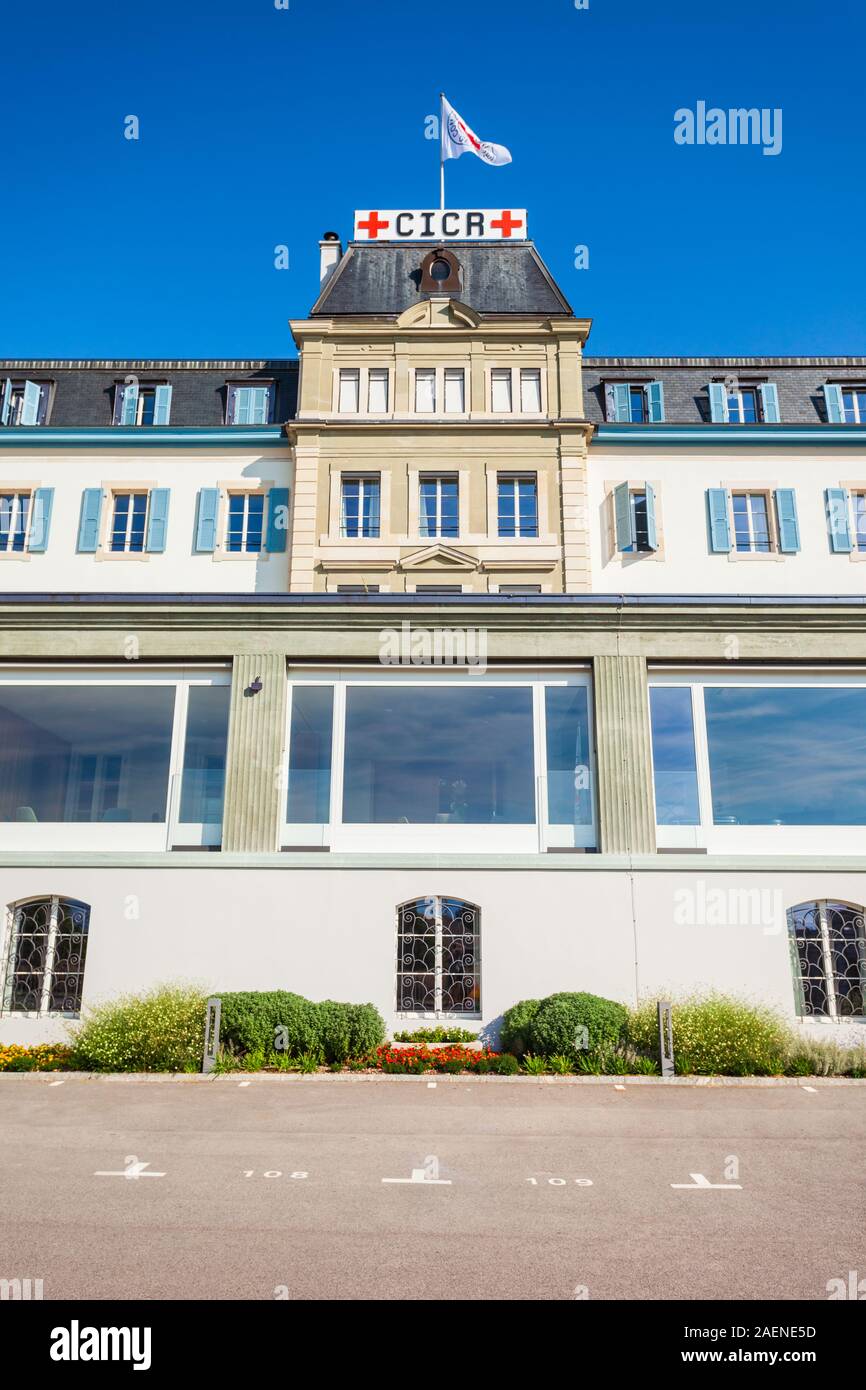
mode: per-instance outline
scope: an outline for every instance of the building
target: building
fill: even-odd
[[[866,783],[866,359],[626,359],[585,355],[590,323],[576,316],[530,240],[371,241],[357,234],[345,252],[332,233],[321,242],[321,286],[308,318],[291,322],[298,361],[0,362],[0,904],[0,1041],[56,1038],[87,1003],[170,979],[194,979],[210,989],[288,988],[309,996],[374,1001],[393,1027],[451,1015],[489,1028],[516,999],[581,988],[624,1000],[715,988],[768,1001],[821,1036],[863,1036]]]

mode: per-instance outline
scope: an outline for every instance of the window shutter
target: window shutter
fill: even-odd
[[[849,518],[848,495],[847,490],[842,488],[827,488],[825,492],[826,505],[832,550],[836,553],[850,553],[853,548]]]
[[[216,549],[217,533],[217,519],[220,495],[219,489],[209,488],[204,488],[199,491],[197,505],[195,550],[199,552],[212,552]]]
[[[726,489],[707,489],[707,503],[711,550],[715,553],[729,553],[731,549],[730,529],[728,515],[728,495]]]
[[[102,501],[102,490],[98,488],[83,490],[77,548],[79,553],[94,553],[98,550],[100,521]]]
[[[159,426],[169,425],[172,390],[171,385],[161,385],[156,387],[155,394],[154,425]]]
[[[54,488],[39,488],[34,491],[32,502],[32,509],[28,543],[28,550],[32,553],[44,553],[47,549],[53,504]]]
[[[7,378],[5,382],[2,398],[2,405],[0,405],[0,423],[5,426],[8,422],[11,405],[12,381]]]
[[[251,395],[250,388],[242,387],[234,387],[232,393],[232,409],[230,423],[234,425],[246,425],[250,423]]]
[[[763,422],[769,424],[780,424],[780,413],[778,397],[778,390],[776,384],[770,383],[763,383],[759,388],[761,398]]]
[[[613,492],[616,544],[617,550],[624,553],[632,550],[635,543],[635,532],[634,519],[628,483],[622,483],[615,488]]]
[[[151,491],[148,503],[148,515],[145,548],[148,553],[163,553],[166,547],[167,531],[170,497],[170,489],[158,488]]]
[[[726,392],[724,383],[715,382],[708,384],[711,418],[712,423],[728,423],[729,417]]]
[[[253,388],[250,392],[250,398],[249,423],[258,425],[269,423],[269,412],[270,390],[266,387],[260,388]]]
[[[630,394],[628,384],[621,383],[613,386],[610,399],[613,407],[613,413],[610,418],[614,421],[626,423],[630,422]]]
[[[39,412],[41,400],[41,386],[37,383],[26,381],[22,406],[21,425],[36,426],[39,420]]]
[[[648,544],[651,550],[658,551],[658,541],[655,500],[655,492],[650,484],[646,482],[645,487]]]
[[[138,397],[138,386],[134,384],[117,387],[118,395],[117,421],[122,425],[134,425],[136,420]]]
[[[269,489],[268,519],[266,545],[267,550],[272,553],[280,553],[286,551],[289,513],[289,490],[285,488],[273,488]]]
[[[779,538],[780,550],[784,553],[795,553],[800,551],[800,541],[795,490],[790,488],[776,489],[775,495],[777,516],[779,529]]]
[[[828,423],[844,423],[844,410],[842,392],[842,387],[837,384],[827,384],[823,386]]]
[[[665,420],[664,408],[664,396],[663,385],[661,381],[649,382],[647,389],[648,407],[648,417],[650,423],[659,423]]]

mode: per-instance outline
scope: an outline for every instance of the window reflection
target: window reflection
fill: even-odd
[[[657,825],[699,825],[700,816],[691,689],[687,687],[659,687],[650,690],[653,762]]]
[[[229,685],[192,686],[189,691],[180,812],[179,821],[186,824],[221,824],[222,820],[230,694]]]
[[[554,825],[589,825],[592,821],[592,792],[590,778],[590,732],[588,706],[588,689],[584,686],[550,687],[545,690],[548,804],[548,821]]]
[[[330,794],[334,687],[298,684],[292,690],[290,745],[286,820],[290,824],[323,824],[330,820]]]

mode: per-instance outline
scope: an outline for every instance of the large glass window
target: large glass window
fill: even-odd
[[[715,824],[758,825],[866,825],[866,689],[775,687],[707,686],[704,693],[713,814]]]
[[[347,689],[343,818],[345,823],[473,824],[500,825],[534,823],[535,815],[532,692],[528,687],[417,686],[351,686]]]
[[[189,689],[179,821],[184,824],[219,824],[222,820],[230,697],[230,686],[226,685],[194,686]]]
[[[330,820],[330,799],[334,686],[298,684],[292,687],[289,762],[286,819],[289,824],[321,824]]]
[[[545,691],[545,709],[548,799],[548,820],[551,825],[591,825],[593,818],[593,803],[590,766],[591,735],[588,686],[548,686]]]
[[[687,686],[676,687],[654,687],[650,693],[652,744],[657,824],[662,825],[699,825],[700,813],[691,688]]]

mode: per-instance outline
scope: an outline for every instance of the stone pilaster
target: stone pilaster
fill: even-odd
[[[222,847],[224,852],[237,853],[275,852],[279,847],[279,830],[282,820],[283,779],[280,775],[285,744],[287,685],[286,659],[283,654],[270,652],[262,654],[239,654],[234,657],[228,746]],[[247,693],[258,677],[263,686],[258,693]]]
[[[646,661],[642,656],[597,656],[594,661],[594,689],[601,852],[613,854],[649,854],[655,852],[655,820],[651,765],[649,712]]]

